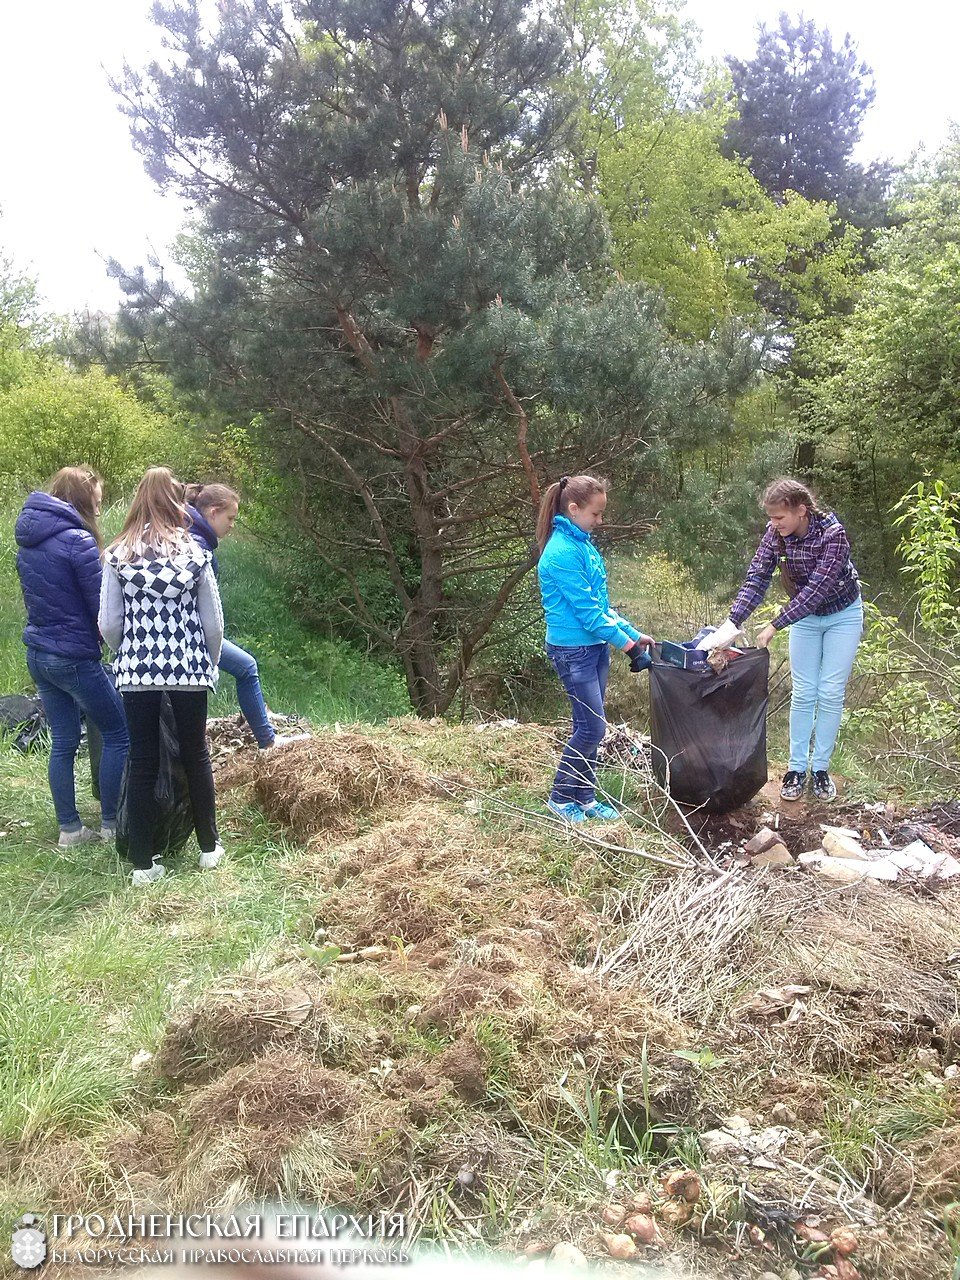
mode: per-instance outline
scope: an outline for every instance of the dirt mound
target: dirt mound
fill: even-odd
[[[200,1004],[172,1019],[165,1032],[155,1063],[158,1074],[174,1083],[203,1082],[229,1067],[245,1062],[271,1044],[293,1034],[304,1022],[312,1010],[312,996],[298,985],[272,985],[260,978],[214,988],[206,995]]]
[[[452,1081],[459,1094],[468,1101],[479,1101],[487,1095],[487,1081],[484,1064],[475,1040],[469,1036],[463,1036],[452,1044],[439,1058],[437,1064],[438,1070],[445,1076]]]
[[[113,1176],[117,1180],[137,1174],[165,1175],[173,1165],[177,1148],[176,1128],[172,1117],[160,1110],[147,1113],[139,1125],[128,1124],[113,1134],[104,1147],[103,1154]]]
[[[266,814],[303,841],[323,831],[356,831],[357,816],[400,799],[411,800],[431,790],[430,777],[417,761],[381,740],[351,731],[320,736],[247,757],[237,753],[220,776],[221,786],[247,786]]]
[[[282,1049],[276,1049],[262,1057],[232,1068],[222,1076],[191,1095],[185,1113],[199,1131],[211,1126],[228,1126],[234,1129],[268,1128],[273,1131],[296,1130],[301,1126],[340,1119],[356,1101],[356,1085],[352,1078],[338,1071],[325,1068],[299,1054]]]

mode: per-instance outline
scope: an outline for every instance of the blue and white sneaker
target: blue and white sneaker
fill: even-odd
[[[621,815],[615,808],[596,799],[583,807],[583,811],[585,818],[607,821],[614,821],[619,819]]]
[[[571,823],[581,823],[585,820],[584,810],[574,802],[560,803],[548,798],[547,808],[555,815],[562,820]]]

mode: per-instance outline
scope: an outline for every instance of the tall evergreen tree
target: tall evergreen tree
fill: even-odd
[[[841,217],[865,227],[882,225],[886,192],[893,170],[883,161],[865,168],[850,159],[860,137],[863,119],[875,96],[871,69],[860,60],[850,34],[836,47],[829,31],[802,17],[794,21],[783,11],[775,28],[760,25],[756,54],[749,60],[728,59],[740,115],[727,126],[727,149],[749,160],[751,171],[766,190],[779,200],[792,190],[812,200],[836,201]]]
[[[175,51],[169,65],[126,74],[121,90],[137,142],[155,179],[186,192],[203,212],[202,230],[191,248],[192,290],[182,297],[138,272],[126,273],[131,301],[125,322],[226,412],[260,415],[285,475],[299,486],[299,523],[328,572],[330,608],[399,655],[415,708],[430,715],[448,708],[473,658],[487,646],[536,557],[530,538],[542,481],[559,470],[602,469],[635,485],[673,442],[725,426],[724,400],[748,381],[758,354],[746,331],[689,349],[668,339],[656,301],[640,288],[619,283],[609,263],[607,232],[598,203],[570,187],[553,161],[564,146],[571,112],[559,87],[566,57],[561,32],[516,0],[304,0],[292,8],[265,0],[223,2],[216,26],[205,30],[197,0],[155,8]]]

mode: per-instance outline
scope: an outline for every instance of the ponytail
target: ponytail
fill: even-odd
[[[552,533],[554,518],[559,514],[566,514],[571,504],[582,506],[598,493],[606,493],[608,488],[606,481],[586,475],[579,475],[570,477],[566,476],[548,486],[541,501],[536,528],[536,538],[541,555]]]
[[[194,507],[205,515],[212,510],[217,510],[228,506],[233,503],[239,504],[240,496],[236,491],[225,484],[215,482],[213,483],[194,483],[184,486],[184,498],[186,503]]]

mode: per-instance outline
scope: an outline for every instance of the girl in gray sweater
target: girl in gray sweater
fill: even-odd
[[[128,764],[127,811],[133,885],[144,886],[164,876],[164,864],[153,861],[152,840],[156,817],[155,789],[160,767],[160,714],[162,695],[168,695],[176,724],[182,762],[187,778],[202,868],[216,868],[224,854],[217,831],[214,782],[206,740],[207,696],[215,686],[223,634],[222,610],[210,553],[198,545],[189,534],[183,487],[166,467],[148,469],[139,485],[121,533],[105,553],[99,620],[101,633],[115,655],[114,670],[131,737]]]

